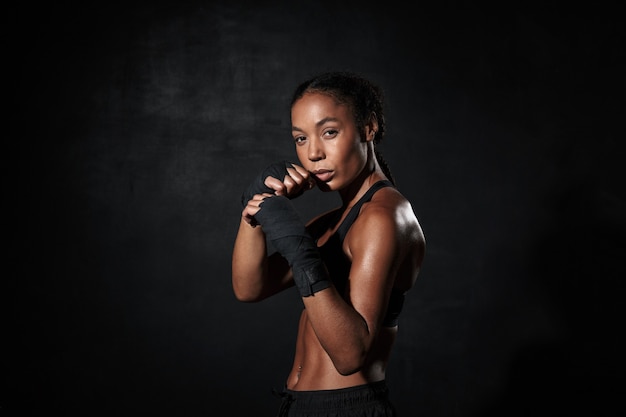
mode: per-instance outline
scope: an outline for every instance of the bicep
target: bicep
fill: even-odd
[[[400,247],[398,243],[396,226],[390,216],[373,214],[366,219],[354,224],[350,234],[347,238],[348,250],[352,260],[350,273],[349,302],[358,313],[363,317],[371,331],[378,328],[385,315],[389,297],[398,268]]]

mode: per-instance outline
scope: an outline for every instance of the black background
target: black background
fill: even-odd
[[[428,240],[424,268],[401,317],[399,339],[387,374],[392,397],[402,416],[554,416],[580,412],[594,416],[618,415],[624,390],[623,329],[625,203],[622,168],[625,113],[623,20],[612,7],[546,2],[536,5],[524,2],[487,7],[450,3],[271,2],[211,2],[26,6],[6,10],[5,42],[6,104],[10,107],[4,159],[6,240],[9,265],[5,270],[5,323],[1,415],[161,416],[273,416],[279,403],[270,390],[281,388],[291,363],[300,302],[294,289],[257,305],[236,302],[230,284],[230,255],[240,215],[239,195],[251,177],[270,161],[295,157],[289,131],[288,99],[297,82],[326,69],[355,69],[379,83],[386,90],[388,135],[381,147],[401,189],[412,202]],[[335,199],[316,190],[297,201],[305,216],[336,205]]]

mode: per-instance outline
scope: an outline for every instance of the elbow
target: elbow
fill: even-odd
[[[355,355],[347,355],[344,358],[333,361],[335,368],[340,375],[344,376],[348,376],[354,374],[358,372],[363,368],[366,356],[366,352],[362,352],[361,354]]]
[[[336,367],[337,372],[341,375],[344,376],[349,376],[356,373],[361,370],[362,366],[354,367],[353,366],[347,367],[344,366],[340,367]]]
[[[245,303],[251,303],[255,302],[259,300],[258,294],[252,291],[245,286],[237,285],[237,281],[233,280],[232,286],[234,295],[237,301]]]
[[[344,341],[344,343],[340,343],[341,347],[335,345],[335,349],[325,349],[330,356],[334,366],[338,373],[343,376],[348,376],[356,373],[362,370],[366,365],[372,345],[372,339],[363,333],[360,338],[356,338],[349,341]]]
[[[252,303],[260,301],[263,298],[254,293],[245,292],[234,290],[234,294],[237,301],[244,303]]]
[[[252,303],[256,301],[257,301],[257,299],[251,295],[242,293],[235,291],[234,290],[234,294],[237,301],[245,303]]]

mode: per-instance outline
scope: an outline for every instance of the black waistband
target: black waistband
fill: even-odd
[[[384,403],[387,404],[388,400],[388,388],[385,380],[375,382],[346,388],[327,390],[299,391],[285,389],[277,395],[283,398],[283,408],[302,411],[309,410],[339,410],[355,406]]]

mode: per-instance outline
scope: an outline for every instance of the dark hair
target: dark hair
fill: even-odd
[[[384,97],[382,89],[360,75],[350,72],[339,71],[322,73],[300,84],[296,89],[292,97],[291,106],[306,93],[313,92],[322,93],[332,97],[339,103],[347,105],[354,117],[357,128],[364,138],[365,127],[374,112],[379,126],[374,138],[375,145],[383,140],[385,132]],[[375,147],[375,156],[385,175],[395,184],[395,180],[392,175],[389,168],[380,151]]]

